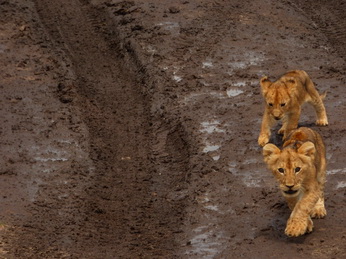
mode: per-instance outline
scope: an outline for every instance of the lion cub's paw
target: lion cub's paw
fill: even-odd
[[[284,135],[285,131],[285,129],[286,128],[282,127],[278,130],[278,134],[283,135]]]
[[[311,217],[314,218],[324,218],[327,214],[326,210],[324,206],[317,206],[312,210],[311,215]]]
[[[263,147],[265,145],[269,142],[269,136],[266,134],[260,134],[259,138],[258,139],[258,144]]]
[[[288,236],[293,237],[297,237],[306,233],[310,233],[313,229],[313,223],[310,217],[302,219],[298,218],[289,219],[285,230],[285,234]]]
[[[313,222],[310,217],[309,217],[307,221],[308,221],[307,226],[306,233],[309,233],[313,231]]]
[[[325,117],[324,119],[320,119],[316,120],[316,125],[321,126],[327,126],[328,125],[328,121]]]

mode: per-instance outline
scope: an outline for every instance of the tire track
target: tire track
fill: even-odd
[[[162,188],[172,188],[171,177],[167,170],[183,171],[178,164],[170,166],[152,165],[152,142],[156,142],[151,131],[150,100],[142,94],[144,87],[136,78],[136,74],[129,70],[119,58],[120,50],[115,29],[107,26],[107,20],[102,11],[88,5],[86,1],[64,1],[38,0],[35,2],[40,16],[57,49],[63,49],[71,61],[74,77],[72,81],[76,85],[79,96],[78,103],[90,132],[91,158],[95,165],[95,173],[80,202],[81,212],[76,211],[75,233],[71,243],[66,249],[83,258],[105,258],[124,257],[139,258],[147,256],[157,257],[163,255],[170,257],[174,252],[175,241],[172,233],[177,231],[182,208],[172,209],[172,206],[181,206],[179,202],[168,203],[166,197],[159,195]],[[182,137],[168,129],[164,141],[153,149],[168,149],[165,158],[159,158],[154,162],[169,164],[183,159],[175,156],[178,151],[173,151],[178,143],[178,149],[185,149],[176,140]],[[104,39],[105,35],[114,41],[109,43]],[[162,177],[156,175],[157,171]]]
[[[302,10],[306,16],[310,17],[326,36],[328,40],[331,44],[344,59],[346,59],[346,51],[345,47],[346,41],[346,12],[345,14],[346,2],[344,1],[316,1],[306,0],[304,1],[292,1],[293,5]]]

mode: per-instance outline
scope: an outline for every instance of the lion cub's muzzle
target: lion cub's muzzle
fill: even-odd
[[[282,119],[283,115],[281,112],[277,111],[273,111],[272,114],[272,115],[275,120],[279,120]]]
[[[285,195],[289,196],[293,196],[297,194],[299,189],[296,189],[295,191],[294,187],[296,186],[292,185],[285,185],[285,189],[282,189],[282,191],[283,191]]]
[[[297,193],[298,191],[299,190],[294,190],[290,189],[283,192],[288,195],[293,195]]]

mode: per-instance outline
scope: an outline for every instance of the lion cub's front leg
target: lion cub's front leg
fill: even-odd
[[[300,217],[297,217],[295,212],[292,212],[291,216],[290,217],[287,222],[287,225],[285,230],[285,234],[292,237],[296,237],[312,231],[313,229],[313,223],[310,217],[306,216],[300,215]],[[286,197],[286,200],[289,207],[292,211],[294,210],[297,203],[299,203],[299,198],[297,197]]]
[[[263,146],[269,142],[270,137],[270,133],[263,133],[261,132],[258,139],[258,144],[261,146]]]
[[[322,98],[316,92],[316,95],[313,100],[309,102],[314,106],[316,113],[317,116],[316,125],[321,126],[327,126],[328,124],[328,120],[325,107],[323,103]]]
[[[297,237],[306,233],[308,233],[312,232],[313,228],[313,223],[310,217],[300,217],[302,218],[294,217],[290,217],[288,221],[287,220],[287,225],[285,230],[285,234],[291,237]]]
[[[320,95],[316,89],[311,79],[310,80],[309,76],[306,82],[306,86],[309,97],[307,101],[311,103],[315,109],[317,117],[316,124],[320,126],[324,126],[328,125],[328,120],[325,107],[323,101],[326,95],[326,93]]]
[[[269,142],[270,137],[271,133],[270,131],[271,127],[275,124],[275,120],[269,115],[267,110],[265,110],[263,117],[261,127],[261,131],[258,140],[258,144],[261,146],[263,146]]]
[[[324,198],[322,197],[321,196],[313,209],[311,213],[311,217],[314,218],[324,218],[327,214],[324,204]]]
[[[288,119],[287,116],[283,116],[285,117],[282,119],[282,127],[278,130],[278,134],[282,135],[286,135],[285,134],[287,126]]]
[[[287,199],[289,207],[293,209],[289,219],[288,219],[286,228],[285,232],[288,236],[295,237],[311,232],[313,228],[313,223],[310,216],[314,211],[315,208],[320,208],[319,204],[324,207],[324,203],[317,204],[321,196],[319,196],[318,192],[313,192],[313,191],[304,194],[302,198],[297,200],[296,204],[294,206],[294,199]],[[312,190],[318,187],[311,187]]]
[[[301,112],[301,109],[296,109],[292,112],[291,112],[284,117],[283,120],[283,124],[278,133],[283,135],[283,141],[285,141],[290,132],[298,127],[298,124]]]

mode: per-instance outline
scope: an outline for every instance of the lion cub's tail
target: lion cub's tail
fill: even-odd
[[[320,95],[321,99],[324,100],[327,94],[327,91],[324,92],[324,93]]]

